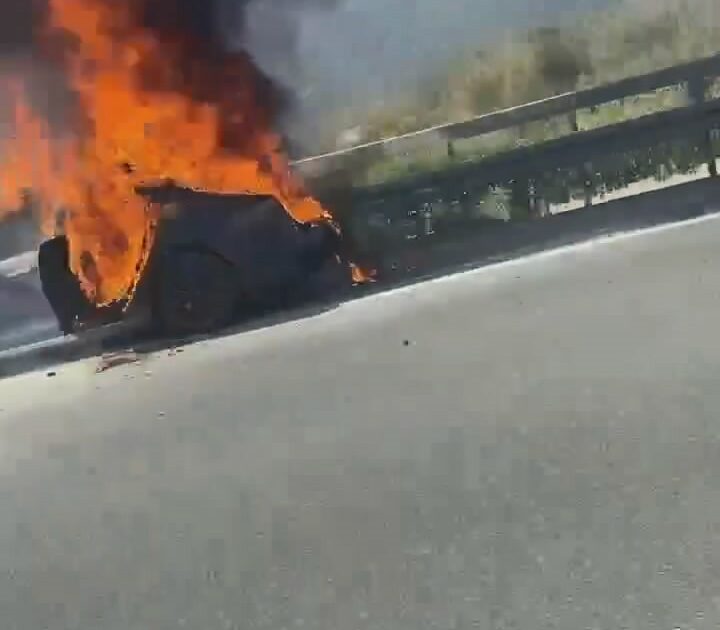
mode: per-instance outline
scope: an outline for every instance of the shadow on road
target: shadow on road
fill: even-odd
[[[257,313],[220,331],[214,333],[181,338],[162,336],[150,332],[140,331],[122,322],[89,331],[80,335],[46,340],[20,348],[0,352],[0,379],[14,376],[26,372],[53,368],[59,364],[89,359],[95,357],[99,359],[98,370],[103,371],[117,364],[139,361],[146,356],[203,342],[250,332],[312,317],[333,310],[346,300],[337,296],[334,300],[263,313]],[[49,371],[52,376],[56,371]]]

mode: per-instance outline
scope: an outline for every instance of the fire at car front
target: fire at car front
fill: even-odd
[[[275,86],[260,70],[239,41],[227,47],[211,0],[43,0],[30,44],[33,62],[47,65],[67,92],[62,115],[41,109],[22,75],[7,78],[12,130],[0,151],[1,207],[11,207],[29,189],[39,206],[44,230],[51,235],[62,214],[62,234],[47,241],[40,250],[43,285],[64,332],[129,316],[131,311],[145,309],[164,326],[183,328],[208,327],[227,320],[230,302],[252,303],[260,296],[281,296],[307,286],[308,267],[333,258],[318,254],[330,237],[318,235],[334,223],[330,212],[308,193],[290,168],[274,125],[282,103]],[[143,190],[170,180],[200,196],[171,203],[149,202]],[[166,217],[170,207],[180,208],[177,218]]]
[[[70,268],[67,237],[62,236],[48,240],[40,247],[39,264],[42,287],[63,332],[68,334],[126,319],[164,334],[186,335],[216,330],[236,319],[272,309],[285,307],[338,294],[354,284],[353,265],[341,254],[342,242],[336,227],[326,220],[303,223],[294,220],[273,196],[212,194],[173,187],[143,190],[157,216],[151,252],[140,279],[131,296],[99,307],[87,297],[78,278]]]

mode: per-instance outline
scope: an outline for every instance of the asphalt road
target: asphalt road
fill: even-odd
[[[36,372],[0,382],[0,625],[8,630],[287,629],[339,630],[498,629],[717,629],[720,612],[720,218],[572,248],[364,299],[312,318],[186,347],[182,353],[162,352],[96,375],[97,359],[61,367],[53,377]]]
[[[0,354],[8,349],[58,336],[59,331],[50,308],[41,292],[39,277],[32,269],[32,256],[22,255],[15,258],[0,260]]]

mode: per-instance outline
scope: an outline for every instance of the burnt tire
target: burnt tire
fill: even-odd
[[[91,316],[96,310],[84,293],[78,279],[69,267],[69,248],[67,238],[63,236],[58,236],[41,243],[38,252],[38,268],[42,291],[54,314],[61,332],[65,335],[72,334],[75,330],[77,323]]]
[[[182,336],[209,333],[220,329],[231,322],[237,302],[238,294],[234,267],[220,256],[208,250],[191,248],[173,248],[163,254],[154,278],[153,303],[153,315],[160,332],[165,335]]]

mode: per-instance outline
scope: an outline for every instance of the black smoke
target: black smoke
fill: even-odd
[[[66,83],[62,67],[62,51],[66,44],[61,37],[44,36],[41,43],[40,33],[46,33],[47,15],[47,0],[0,0],[0,81],[21,81],[32,108],[49,122],[51,129],[61,129],[67,125],[67,120],[76,105],[75,96]],[[12,119],[13,103],[8,94],[4,93],[0,95],[0,124]]]
[[[176,91],[191,91],[194,99],[215,102],[223,96],[216,93],[234,82],[207,69],[229,69],[230,73],[248,77],[265,115],[277,127],[294,108],[296,97],[290,84],[297,88],[302,69],[299,60],[300,19],[303,11],[335,8],[341,0],[130,0],[138,13],[138,20],[161,41],[179,43],[175,51],[175,78],[166,88]],[[147,73],[149,84],[157,88],[163,85],[156,67]],[[255,58],[253,51],[262,50],[262,59]],[[148,66],[157,65],[151,60],[147,60]]]
[[[238,35],[241,43],[245,32],[245,12],[248,2],[244,0],[130,0],[134,23],[153,33],[155,39],[162,43],[162,54],[149,56],[140,62],[139,79],[147,91],[163,91],[185,94],[197,102],[206,102],[219,108],[221,123],[219,142],[223,148],[235,151],[251,150],[257,131],[272,128],[292,103],[289,93],[260,69],[245,46],[231,47],[224,33],[228,26]],[[111,3],[118,0],[102,0]]]
[[[249,43],[253,38],[248,21],[250,11],[261,18],[260,28],[265,49],[272,49],[274,65],[294,68],[298,38],[297,17],[304,8],[332,8],[340,0],[91,0],[114,8],[120,4],[131,13],[133,23],[150,32],[163,44],[163,55],[142,60],[139,79],[148,90],[186,93],[195,100],[215,104],[229,112],[221,141],[229,148],[242,145],[251,131],[232,119],[232,110],[249,106],[256,114],[255,119],[244,124],[276,126],[293,107],[294,95],[278,76],[263,71],[253,57]],[[71,116],[76,99],[63,78],[62,66],[65,53],[73,47],[73,41],[61,34],[47,37],[48,0],[0,0],[0,76],[7,67],[21,75],[29,89],[33,107],[60,129]]]
[[[3,0],[0,10],[0,56],[16,55],[32,51],[33,36],[44,19],[45,3],[38,0]]]
[[[228,39],[244,33],[246,11],[251,4],[269,5],[298,8],[304,5],[313,6],[332,6],[337,0],[99,0],[112,6],[122,4],[129,8],[147,28],[165,37],[174,37],[179,33],[190,34],[214,48],[219,49],[225,48]],[[0,5],[0,56],[13,55],[32,51],[38,35],[47,21],[48,0],[1,0]]]

